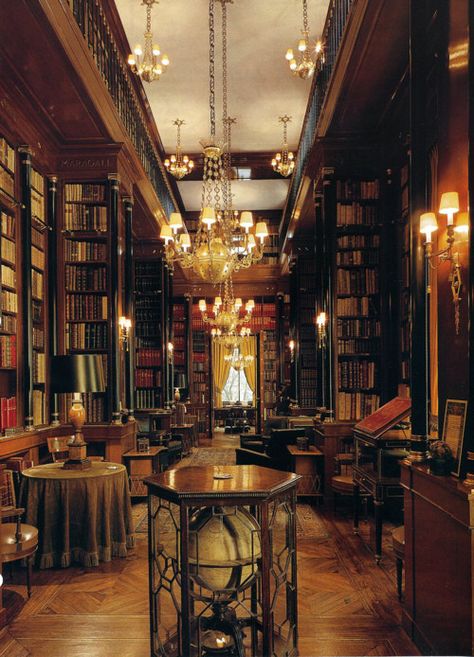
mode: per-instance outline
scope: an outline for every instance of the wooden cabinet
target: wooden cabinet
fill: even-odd
[[[404,627],[424,654],[453,655],[474,655],[474,612],[473,603],[474,581],[474,553],[472,540],[474,528],[474,496],[469,488],[465,487],[452,477],[433,476],[426,466],[402,464],[401,480],[404,491],[405,535],[405,599],[402,617]]]
[[[321,498],[323,494],[322,489],[324,455],[317,447],[310,446],[308,450],[301,450],[295,445],[288,445],[287,448],[291,456],[292,464],[292,471],[302,477],[297,483],[297,496],[300,498],[306,497],[313,498]]]
[[[130,450],[123,455],[128,474],[130,485],[130,495],[133,497],[147,497],[147,488],[143,482],[144,478],[153,474],[157,474],[161,471],[160,462],[160,454],[167,451],[167,447],[150,447],[147,452],[141,452],[134,450]]]

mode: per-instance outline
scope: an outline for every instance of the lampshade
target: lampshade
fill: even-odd
[[[221,296],[216,296],[215,299],[214,304],[218,309],[222,304],[222,300]]]
[[[435,213],[431,212],[427,212],[420,215],[420,233],[430,234],[438,229],[437,219]]]
[[[182,372],[175,372],[174,377],[174,388],[182,389],[186,389],[187,388],[187,384],[186,375]]]
[[[200,299],[198,305],[200,313],[201,312],[206,312],[206,310],[207,308],[205,299]]]
[[[72,355],[57,355],[51,357],[51,375],[50,388],[52,393],[70,393],[93,392],[101,392],[105,391],[106,387],[102,358],[100,355],[88,354],[76,354]]]
[[[265,222],[259,222],[256,224],[256,228],[255,232],[256,236],[262,240],[267,236],[268,236],[268,231],[267,226]]]
[[[173,212],[170,214],[169,225],[172,230],[176,230],[176,231],[183,227],[183,222],[181,214],[177,212]]]
[[[459,197],[457,192],[446,192],[442,194],[440,203],[439,212],[442,214],[446,214],[448,215],[456,213],[459,211]]]
[[[173,236],[171,227],[167,224],[163,224],[161,228],[160,234],[160,238],[165,240],[166,244],[169,241],[173,241]]]
[[[201,219],[204,224],[208,226],[208,228],[216,221],[216,217],[214,208],[210,207],[204,207],[201,214]]]
[[[241,213],[240,222],[240,226],[243,228],[251,228],[253,225],[253,217],[251,212],[249,211],[244,211]]]
[[[454,230],[458,233],[467,234],[469,231],[469,212],[463,212],[458,215],[455,226]]]
[[[191,242],[190,237],[188,233],[182,233],[180,237],[180,243],[182,247],[185,251],[191,247]]]

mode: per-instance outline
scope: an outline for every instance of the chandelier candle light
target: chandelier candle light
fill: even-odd
[[[211,335],[216,336],[230,335],[234,339],[236,339],[239,325],[246,331],[240,335],[249,335],[250,329],[247,331],[244,325],[251,321],[252,313],[255,307],[255,303],[253,299],[248,300],[245,306],[245,314],[241,316],[241,310],[243,306],[242,299],[239,297],[235,299],[230,291],[228,282],[226,281],[224,287],[224,301],[220,295],[216,296],[212,308],[213,318],[207,314],[207,305],[205,299],[200,299],[198,306],[201,313],[203,322],[207,323],[211,328]]]
[[[177,179],[180,180],[190,173],[194,167],[194,162],[186,155],[182,155],[181,144],[181,126],[185,124],[184,120],[177,119],[172,123],[177,126],[177,138],[176,153],[165,160],[164,165],[169,172]]]
[[[142,4],[146,6],[146,27],[144,35],[144,49],[139,43],[135,47],[133,53],[128,56],[128,63],[136,74],[146,82],[152,82],[160,79],[161,75],[166,71],[170,61],[167,55],[163,54],[159,60],[161,53],[159,46],[153,43],[153,35],[151,27],[151,13],[153,4],[158,3],[158,0],[142,0]]]
[[[293,49],[289,48],[286,53],[285,58],[289,62],[290,70],[296,75],[303,79],[307,79],[313,75],[319,62],[323,63],[323,50],[321,40],[314,41],[309,38],[309,26],[307,6],[307,0],[303,0],[303,24],[302,37],[298,42],[297,49],[299,54],[295,55]]]
[[[286,116],[279,117],[279,122],[283,123],[283,144],[282,151],[277,153],[272,160],[272,166],[275,171],[284,177],[290,176],[293,172],[295,166],[294,153],[288,150],[287,125],[291,120],[290,116],[284,115]]]

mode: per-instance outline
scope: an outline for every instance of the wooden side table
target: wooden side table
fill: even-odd
[[[128,474],[130,485],[130,493],[131,497],[146,497],[148,492],[146,487],[143,483],[143,479],[148,476],[161,472],[160,461],[160,454],[167,451],[167,447],[150,447],[147,452],[140,452],[135,450],[131,450],[125,453],[123,457]]]
[[[179,434],[183,436],[183,450],[182,452],[183,456],[187,455],[191,452],[193,444],[194,428],[194,423],[185,423],[187,424],[180,425],[172,424],[170,428],[172,435]]]
[[[292,459],[292,470],[302,478],[297,482],[297,497],[304,497],[322,498],[323,494],[322,489],[322,477],[324,465],[324,454],[317,448],[312,446],[307,450],[301,450],[295,445],[286,445]]]

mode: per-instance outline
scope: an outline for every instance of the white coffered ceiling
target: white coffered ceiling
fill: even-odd
[[[281,147],[282,129],[277,117],[286,113],[293,117],[288,129],[290,149],[297,148],[311,83],[292,76],[284,56],[288,47],[295,47],[302,25],[302,0],[235,0],[227,4],[228,22],[228,65],[229,115],[237,118],[232,134],[232,152],[276,151]],[[174,152],[177,128],[171,123],[178,117],[186,121],[182,129],[182,145],[185,152],[195,153],[200,151],[199,140],[209,134],[208,0],[161,0],[152,10],[154,40],[172,61],[162,80],[144,86],[166,153]],[[265,181],[264,192],[258,180],[241,183],[234,207],[241,209],[260,204],[255,200],[261,192],[261,210],[284,206],[284,181]],[[130,44],[142,43],[145,23],[145,9],[140,0],[115,0]],[[319,37],[324,24],[329,0],[308,0],[311,37]],[[221,115],[220,3],[216,3],[216,81],[217,118]],[[183,181],[179,186],[187,209],[198,208],[200,201],[200,187],[192,182]]]

